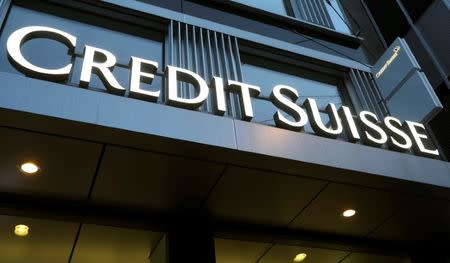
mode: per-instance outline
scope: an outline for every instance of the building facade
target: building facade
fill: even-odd
[[[449,133],[449,128],[448,124],[449,114],[448,110],[449,96],[449,77],[450,71],[448,55],[445,46],[447,46],[449,41],[447,37],[441,37],[449,34],[448,27],[439,25],[445,25],[450,23],[448,16],[449,5],[449,1],[415,1],[414,3],[402,2],[396,2],[379,4],[374,1],[368,1],[367,5],[371,12],[373,21],[374,19],[381,35],[381,39],[386,43],[393,42],[394,35],[404,37],[413,51],[417,59],[421,65],[435,91],[438,95],[445,108],[435,117],[429,123],[434,132],[444,154],[448,161],[449,151],[449,145],[448,136],[444,135]],[[387,21],[390,19],[382,14],[385,10],[389,10],[388,12],[393,16],[401,18],[394,26]]]
[[[323,0],[39,0],[0,0],[0,180],[0,262],[68,263],[89,262],[149,262],[153,263],[202,262],[232,263],[279,262],[353,263],[358,262],[450,262],[448,251],[450,228],[450,146],[449,85],[450,59],[448,55],[450,4],[448,0],[421,1]]]

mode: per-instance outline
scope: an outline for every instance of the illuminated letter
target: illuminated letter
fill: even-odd
[[[294,103],[299,97],[298,91],[291,87],[282,85],[278,85],[273,88],[270,96],[272,103],[285,112],[294,117],[295,121],[292,121],[283,116],[283,115],[279,110],[274,114],[274,118],[275,122],[278,127],[284,128],[296,131],[301,131],[308,121],[308,117],[305,111],[298,105]]]
[[[382,145],[387,142],[388,138],[386,134],[376,123],[378,123],[378,119],[376,115],[373,113],[366,111],[361,111],[359,115],[361,123],[366,129],[369,129],[377,133],[379,138],[377,138],[373,136],[367,131],[366,130],[363,134],[363,139],[366,144],[378,147]],[[368,119],[369,116],[372,120],[372,121]]]
[[[412,146],[412,142],[410,138],[402,129],[402,123],[397,119],[393,117],[389,116],[387,116],[384,120],[384,126],[386,131],[389,136],[389,147],[395,150],[400,151],[404,151],[410,149]],[[394,137],[395,135],[398,139],[400,137],[402,142],[400,142]]]
[[[355,122],[352,114],[349,108],[345,106],[341,106],[338,112],[341,119],[344,119],[345,121],[343,124],[344,127],[349,141],[354,142],[358,141],[360,138],[359,132]]]
[[[111,71],[116,63],[116,59],[114,55],[108,51],[90,46],[86,45],[84,52],[84,60],[83,62],[80,80],[80,85],[84,87],[88,86],[90,82],[92,73],[97,74],[107,88],[109,92],[116,94],[122,95],[125,93],[125,89],[119,84],[113,75]]]
[[[427,135],[418,132],[417,129],[418,128],[425,130],[425,128],[423,124],[409,121],[405,121],[409,129],[410,136],[415,140],[416,144],[417,145],[414,145],[415,152],[421,155],[428,156],[439,156],[439,152],[437,149],[433,150],[426,149],[422,141],[422,139],[428,139]]]
[[[155,72],[158,67],[158,63],[156,62],[143,59],[132,56],[130,60],[131,69],[130,86],[130,96],[133,97],[153,101],[157,101],[160,94],[160,90],[156,91],[149,91],[140,89],[140,83],[142,79],[146,79],[150,85],[154,78],[154,74],[149,72]],[[144,68],[147,72],[142,72]]]
[[[230,80],[229,82],[228,80],[228,89],[234,92],[238,92],[239,93],[239,97],[241,108],[243,108],[244,109],[242,113],[241,119],[243,120],[250,121],[253,117],[253,111],[251,101],[251,96],[258,96],[260,93],[260,88],[256,86],[251,85]]]
[[[335,138],[342,133],[343,129],[342,124],[340,119],[335,105],[331,103],[327,104],[326,110],[330,118],[331,125],[330,127],[326,127],[321,118],[319,110],[316,101],[313,99],[309,98],[305,100],[304,105],[306,107],[309,118],[311,122],[311,125],[315,133],[322,136],[331,138]]]
[[[40,26],[29,26],[17,30],[11,34],[7,41],[7,51],[9,56],[15,67],[16,67],[25,74],[33,77],[42,78],[58,81],[66,80],[68,77],[72,68],[72,63],[58,69],[48,69],[36,66],[32,64],[24,58],[21,52],[21,46],[27,41],[31,39],[40,37],[52,39],[60,42],[64,44],[68,47],[70,52],[72,52],[76,45],[76,37],[65,32],[52,28]]]
[[[215,99],[216,103],[215,114],[219,115],[223,115],[226,111],[226,102],[224,90],[223,82],[222,78],[217,77],[213,77],[212,85],[215,90]]]
[[[167,66],[165,73],[167,77],[167,104],[169,105],[191,109],[196,109],[201,106],[208,96],[209,90],[206,82],[197,74],[188,70],[171,66]],[[197,97],[193,98],[183,98],[179,96],[178,89],[178,80],[190,83],[197,89],[198,93]]]

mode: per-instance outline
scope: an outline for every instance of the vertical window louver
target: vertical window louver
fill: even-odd
[[[330,17],[327,11],[327,7],[324,5],[326,4],[324,0],[296,0],[297,8],[294,8],[294,12],[296,16],[300,19],[329,28],[334,28]]]
[[[384,100],[382,98],[374,81],[371,73],[358,70],[354,69],[350,69],[350,78],[358,96],[360,102],[363,109],[376,113],[379,119],[381,119],[388,115],[388,111],[385,104]]]
[[[242,81],[242,74],[238,46],[238,42],[236,37],[176,21],[171,21],[169,27],[166,42],[166,65],[171,65],[191,70],[204,78],[208,82],[212,81],[213,76],[223,78],[225,86],[229,79],[230,80]],[[229,116],[238,117],[240,112],[237,95],[228,92],[227,96],[228,110],[225,114]],[[181,94],[187,98],[192,98],[195,94],[195,88],[187,83],[181,83]],[[211,93],[201,110],[205,111],[212,112],[214,103]]]

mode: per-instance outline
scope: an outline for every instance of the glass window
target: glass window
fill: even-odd
[[[324,107],[330,102],[339,106],[343,103],[336,84],[331,84],[310,79],[286,73],[269,68],[250,64],[243,64],[242,69],[245,82],[261,87],[261,95],[268,98],[273,87],[278,84],[287,85],[297,89],[301,98],[299,103],[303,103],[306,98],[315,98],[320,108]]]
[[[302,105],[306,98],[312,98],[316,100],[319,107],[323,113],[321,114],[324,122],[329,122],[329,116],[324,110],[328,103],[334,103],[337,107],[341,106],[343,102],[342,95],[338,86],[338,80],[325,75],[321,81],[318,80],[318,74],[303,69],[299,69],[274,62],[252,58],[242,55],[243,62],[242,67],[243,79],[245,83],[255,85],[261,87],[261,93],[259,98],[253,98],[252,104],[254,109],[254,117],[251,121],[268,125],[274,125],[273,115],[278,110],[271,102],[269,97],[273,87],[280,84],[289,86],[295,88],[300,96],[296,104]],[[304,127],[306,132],[313,132],[309,123]],[[286,117],[292,120],[294,119],[286,114]]]
[[[252,263],[256,262],[265,263],[294,262],[309,262],[336,263],[340,262],[347,263],[387,262],[394,263],[407,263],[411,262],[410,258],[403,256],[390,256],[375,254],[353,252],[345,250],[340,250],[334,249],[295,245],[289,245],[278,243],[265,243],[259,242],[216,238],[214,239],[215,247],[216,263],[228,263],[232,262],[247,263]]]
[[[347,21],[341,5],[338,0],[325,0],[328,13],[330,17],[333,24],[335,30],[343,33],[352,34],[352,33],[348,25],[348,21]]]
[[[152,232],[140,229],[132,229],[89,224],[83,224],[77,241],[74,246],[73,255],[70,261],[72,263],[92,263],[96,262],[100,263],[105,262],[111,263],[134,262],[142,262],[161,263],[166,262],[166,237],[164,233],[156,232]]]
[[[293,0],[290,2],[294,5],[292,6],[293,14],[296,18],[310,22],[315,24],[333,29],[340,32],[348,34],[352,34],[351,29],[347,20],[343,7],[339,1],[340,0],[316,0],[312,1],[308,0]]]
[[[352,34],[351,28],[339,0],[313,0],[315,1],[303,0],[288,1],[282,0],[230,0],[232,1],[263,10],[285,16],[293,16],[299,19],[330,28],[346,34]],[[288,12],[288,8],[293,12]]]
[[[0,39],[0,46],[6,47],[6,42],[9,36],[16,30],[23,27],[36,25],[52,27],[69,33],[77,37],[75,54],[67,55],[67,46],[57,41],[44,38],[37,38],[26,42],[22,48],[23,55],[31,62],[43,67],[52,68],[58,68],[68,64],[72,60],[74,64],[70,80],[66,84],[79,86],[80,76],[84,50],[84,46],[88,45],[107,50],[116,56],[117,64],[113,70],[114,76],[123,87],[128,88],[129,84],[129,62],[131,55],[155,61],[163,66],[163,35],[137,25],[119,23],[104,17],[97,17],[94,23],[102,26],[96,26],[89,23],[83,23],[79,21],[89,21],[89,15],[79,13],[75,10],[70,10],[71,16],[76,17],[77,21],[18,6],[13,6],[5,23]],[[0,71],[21,74],[9,61],[6,48],[2,48],[0,52]],[[104,84],[96,75],[92,74],[90,88],[105,90]],[[146,87],[142,83],[143,89],[160,89],[162,85],[161,76],[154,82]],[[123,32],[134,32],[129,34]],[[160,84],[160,87],[153,87]]]
[[[286,16],[287,14],[286,7],[284,1],[285,0],[231,0],[239,3],[250,6],[277,14]]]
[[[155,232],[144,229],[136,229],[102,225],[82,224],[75,222],[66,222],[59,220],[54,220],[6,215],[0,215],[0,262],[17,263],[61,263],[65,262],[78,263],[121,263],[125,262],[138,263],[162,263],[167,262],[166,234],[162,232]],[[18,223],[26,226],[28,231],[22,232],[27,237],[19,237],[12,231]]]

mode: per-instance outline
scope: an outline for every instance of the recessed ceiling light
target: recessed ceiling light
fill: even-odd
[[[304,261],[307,256],[307,254],[305,253],[300,253],[298,254],[297,254],[293,260],[295,262],[300,262]]]
[[[27,225],[19,224],[20,225],[16,225],[14,231],[15,235],[19,236],[20,237],[24,237],[28,235],[29,233],[29,227]]]
[[[352,217],[356,214],[356,210],[352,209],[349,209],[345,210],[342,214],[342,216],[347,217]]]
[[[25,173],[26,174],[33,174],[39,171],[39,167],[34,163],[30,162],[24,162],[20,167],[21,172]]]

